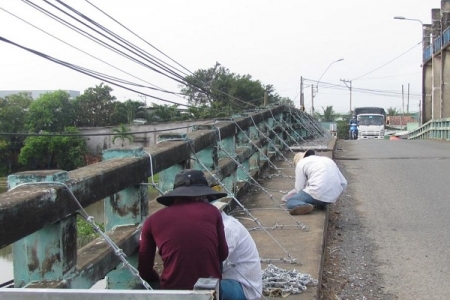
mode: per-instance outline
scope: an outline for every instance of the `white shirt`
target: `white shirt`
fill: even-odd
[[[223,266],[222,278],[235,280],[241,283],[245,295],[248,300],[261,299],[262,291],[262,276],[260,259],[256,245],[247,229],[235,218],[221,211],[225,230],[225,234],[229,250],[229,255]],[[227,265],[227,261],[234,265],[235,266]]]
[[[337,199],[347,186],[347,182],[337,166],[333,160],[323,156],[312,155],[300,160],[295,167],[295,188],[298,192],[302,190],[315,199],[324,202],[331,203],[335,203]]]

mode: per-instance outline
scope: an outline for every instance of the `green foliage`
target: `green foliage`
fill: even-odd
[[[344,120],[340,121],[337,121],[337,138],[342,139],[348,139],[349,137],[349,132],[350,128],[348,124],[349,120]]]
[[[59,132],[63,131],[65,127],[72,125],[73,115],[73,107],[68,93],[60,90],[50,93],[46,93],[42,95],[37,99],[31,103],[28,116],[26,123],[26,127],[29,132],[38,132],[42,131],[55,132]]]
[[[83,94],[76,98],[74,102],[75,116],[74,122],[77,126],[84,127],[92,127],[107,126],[111,124],[113,112],[115,107],[114,102],[116,98],[110,94],[112,92],[112,88],[102,83],[95,87],[86,89]]]
[[[399,115],[399,110],[397,108],[389,107],[387,110],[387,115],[390,116],[394,116]]]
[[[328,122],[333,122],[335,120],[336,116],[336,115],[333,109],[333,106],[328,106],[325,108],[322,107],[323,113],[323,121]]]
[[[0,99],[0,132],[11,133],[22,133],[26,132],[24,120],[28,120],[29,108],[33,100],[29,93],[17,93],[19,94],[10,95]],[[12,135],[10,136],[3,136],[0,140],[0,174],[9,174],[16,171],[16,163],[14,159],[19,152],[25,138],[22,136]]]
[[[24,147],[21,150],[19,157],[19,162],[33,169],[47,169],[56,168],[66,170],[68,171],[84,165],[84,156],[87,152],[86,142],[82,137],[72,136],[30,136],[25,141]],[[75,134],[79,132],[75,127],[67,127],[64,133],[67,134]]]
[[[143,119],[148,120],[148,116],[146,111],[143,107],[143,103],[139,101],[128,100],[125,102],[114,102],[114,106],[113,110],[111,114],[111,121],[109,125],[131,124],[135,118],[139,118]]]
[[[121,141],[122,148],[124,145],[124,140],[128,139],[131,143],[134,139],[134,136],[128,132],[130,132],[130,129],[124,124],[120,124],[119,128],[117,128],[113,129],[114,137],[113,136],[112,142],[115,143],[115,140],[119,138]]]
[[[86,221],[83,217],[79,216],[77,216],[77,231],[78,237],[86,238],[90,238],[94,239],[100,235],[95,231],[90,223]],[[104,232],[105,228],[104,224],[97,224],[102,231]]]
[[[51,144],[52,136],[31,136],[26,138],[25,143],[20,152],[19,158],[19,162],[24,165],[31,167],[31,169],[42,169],[46,168],[50,169],[51,162],[53,153],[51,149]]]
[[[14,133],[25,132],[24,121],[28,119],[28,112],[31,104],[33,100],[28,93],[17,93],[19,94],[9,95],[4,98],[0,98],[0,131],[3,132]]]
[[[281,98],[275,91],[272,85],[264,85],[259,80],[255,80],[249,75],[241,75],[230,72],[230,70],[217,63],[214,67],[205,70],[203,69],[198,70],[192,75],[186,77],[187,85],[181,88],[181,92],[186,98],[190,105],[204,109],[210,108],[211,112],[207,113],[194,109],[190,111],[194,116],[200,115],[205,117],[225,115],[229,115],[237,111],[256,108],[264,105],[265,99],[267,104],[273,104],[282,102],[294,104],[289,98]]]
[[[0,176],[4,176],[8,174],[8,170],[9,152],[9,141],[6,140],[2,138],[0,138]]]

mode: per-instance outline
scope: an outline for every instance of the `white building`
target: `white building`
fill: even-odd
[[[54,92],[57,90],[0,90],[0,98],[4,98],[6,96],[16,94],[23,92],[27,93],[34,99],[39,98],[42,94]],[[71,98],[75,98],[80,95],[79,91],[70,90],[66,90],[64,91],[68,92]]]

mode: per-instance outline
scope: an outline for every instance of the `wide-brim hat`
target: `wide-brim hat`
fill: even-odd
[[[166,206],[171,206],[174,202],[176,198],[199,197],[206,197],[208,200],[210,202],[223,197],[227,196],[227,193],[219,192],[209,187],[207,180],[203,172],[199,170],[187,169],[176,174],[173,189],[174,190],[170,191],[163,195],[158,197],[156,200],[160,203]]]
[[[295,166],[301,159],[302,159],[306,157],[311,155],[315,155],[315,151],[312,149],[308,149],[308,150],[304,152],[300,152],[295,155],[293,161]]]

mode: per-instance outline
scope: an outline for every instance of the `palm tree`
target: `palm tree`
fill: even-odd
[[[324,120],[322,121],[328,122],[332,122],[334,121],[336,116],[334,110],[333,111],[333,106],[328,106],[325,108],[322,107],[323,112],[323,116]]]
[[[130,132],[130,129],[124,124],[120,124],[118,128],[113,129],[113,133],[115,133],[112,142],[115,143],[115,141],[118,137],[122,142],[122,147],[124,147],[124,140],[127,139],[131,142],[134,140],[134,136],[128,132]]]
[[[397,108],[389,107],[387,110],[387,115],[390,116],[395,116],[399,114],[399,110]]]

